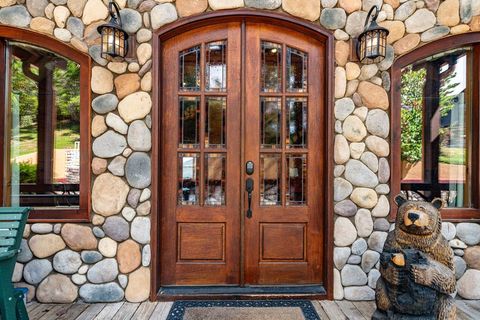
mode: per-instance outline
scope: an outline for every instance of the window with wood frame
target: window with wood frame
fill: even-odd
[[[443,49],[440,42],[431,44],[399,59],[392,70],[393,90],[392,128],[397,132],[392,132],[392,194],[400,192],[410,199],[431,201],[435,198],[442,198],[446,204],[442,212],[443,219],[456,220],[480,217],[479,202],[479,160],[479,114],[478,109],[479,47],[474,43],[468,43],[472,38],[458,38],[459,44],[455,47],[451,41]],[[462,39],[467,40],[465,44],[461,45]]]
[[[88,216],[89,168],[89,114],[88,110],[89,94],[84,88],[89,88],[89,60],[86,56],[75,54],[75,50],[62,44],[49,43],[45,46],[15,39],[1,39],[2,59],[1,64],[5,82],[1,84],[3,88],[1,132],[3,138],[2,157],[3,161],[2,168],[3,182],[1,190],[3,206],[26,206],[34,208],[31,218],[35,220],[61,220],[65,219],[78,220],[86,220]]]

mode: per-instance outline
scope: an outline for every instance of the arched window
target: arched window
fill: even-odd
[[[392,195],[401,192],[411,199],[418,199],[430,201],[434,198],[442,198],[447,205],[442,212],[443,219],[464,219],[480,216],[479,159],[479,119],[480,33],[470,34],[443,39],[420,48],[398,59],[392,68],[392,82],[394,86],[392,90]]]
[[[2,139],[0,143],[0,162],[2,170],[0,174],[2,202],[2,206],[28,206],[34,208],[30,219],[67,219],[84,220],[88,219],[89,167],[89,86],[90,60],[88,56],[78,52],[74,49],[47,36],[9,27],[0,27],[0,71],[2,75],[0,94],[2,100],[0,116],[0,131]]]

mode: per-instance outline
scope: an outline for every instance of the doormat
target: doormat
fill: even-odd
[[[175,301],[166,320],[269,320],[321,320],[311,302],[307,300],[272,300],[268,301],[260,300],[255,301],[247,300],[240,300],[236,301]]]

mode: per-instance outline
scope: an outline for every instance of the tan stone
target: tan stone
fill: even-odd
[[[36,31],[52,35],[55,24],[54,22],[46,18],[42,17],[36,17],[31,20],[30,24],[30,28]]]
[[[367,134],[367,131],[365,126],[363,123],[357,116],[353,115],[349,115],[344,121],[343,126],[343,134],[345,138],[352,142],[358,142],[362,141]]]
[[[128,123],[134,120],[138,119],[142,119],[151,111],[152,102],[149,94],[145,92],[137,92],[129,95],[119,102],[118,109],[120,115],[124,121]]]
[[[344,41],[336,41],[335,44],[335,60],[338,66],[345,66],[348,60],[350,48],[349,43]]]
[[[117,252],[117,242],[112,239],[108,237],[107,237],[100,239],[100,240],[98,244],[98,249],[101,254],[106,257],[111,257],[109,258],[115,257],[115,256]]]
[[[92,91],[98,94],[110,93],[113,89],[113,75],[108,69],[98,66],[94,66],[92,69],[91,83],[91,87]]]
[[[109,62],[107,66],[109,70],[115,73],[120,74],[124,73],[126,71],[127,67],[127,62],[121,61],[115,61],[113,62]]]
[[[467,264],[469,268],[478,269],[480,269],[480,246],[473,246],[475,247],[470,247],[465,250],[464,257],[463,257]]]
[[[108,10],[104,3],[100,0],[88,0],[84,8],[82,19],[82,20],[86,26],[92,23],[97,21],[106,19],[109,15]]]
[[[470,23],[470,27],[471,31],[480,31],[480,16],[474,16],[471,21]]]
[[[53,12],[55,21],[57,25],[61,28],[64,28],[66,23],[66,21],[70,14],[70,12],[67,7],[63,6],[56,6]]]
[[[242,0],[209,0],[209,4],[212,9],[215,10],[230,9],[242,7],[244,6],[244,1]]]
[[[335,70],[335,93],[334,91],[335,98],[341,98],[345,95],[346,91],[346,76],[345,69],[341,67],[336,67]]]
[[[358,65],[358,64],[352,62],[348,62],[345,67],[346,73],[346,79],[348,80],[352,80],[357,78],[360,74],[360,68]]]
[[[438,24],[448,26],[454,26],[460,23],[459,6],[459,0],[446,0],[441,3],[437,11],[437,20]]]
[[[137,56],[138,62],[141,66],[142,65],[151,58],[152,54],[152,48],[150,44],[148,43],[143,43],[139,45],[137,49]]]
[[[400,0],[384,0],[384,3],[387,4],[391,5],[395,10],[400,4]]]
[[[107,160],[105,159],[95,157],[95,158],[92,159],[92,163],[91,168],[92,166],[92,172],[96,175],[98,175],[102,173],[106,170],[107,166]]]
[[[75,17],[81,17],[87,0],[67,0],[67,6]]]
[[[125,291],[125,299],[130,302],[134,302],[136,303],[141,302],[147,300],[150,292],[150,285],[145,285],[150,283],[150,269],[146,267],[142,267],[137,270],[129,275],[129,279],[127,287]]]
[[[143,77],[141,81],[141,90],[148,92],[151,91],[152,83],[152,79],[151,72],[147,72]]]
[[[411,50],[417,46],[420,42],[420,36],[417,34],[408,34],[408,35],[399,40],[393,44],[394,51],[396,55],[400,55],[405,53]]]
[[[389,30],[390,33],[387,37],[387,41],[390,45],[391,44],[400,39],[404,36],[405,32],[405,26],[403,22],[399,21],[384,21],[379,23],[380,26],[385,28]]]
[[[82,225],[68,223],[64,225],[61,231],[61,235],[66,243],[71,249],[76,251],[87,250],[93,250],[97,248],[97,240],[94,235],[90,227]]]
[[[374,208],[378,201],[378,196],[376,192],[372,189],[360,187],[361,188],[355,188],[352,193],[350,197],[352,201],[360,207],[369,209]]]
[[[140,88],[140,78],[137,73],[132,73],[130,74],[126,74],[116,77],[114,82],[118,98],[121,99],[130,94],[136,91]]]
[[[203,12],[207,9],[208,5],[208,1],[206,0],[176,0],[175,4],[177,9],[177,11],[180,17],[191,16],[189,15],[197,14]]]
[[[119,266],[120,272],[126,274],[131,272],[136,269],[140,265],[141,261],[141,250],[140,245],[131,239],[130,239],[123,242],[118,246],[117,259]]]
[[[85,42],[84,42],[78,38],[77,37],[73,37],[70,42],[75,48],[83,52],[87,53],[88,51],[88,47]]]
[[[53,234],[46,234],[44,235],[35,235],[30,239],[29,244],[31,250],[35,257],[40,258],[44,258],[48,257],[65,248],[65,243],[60,236]]]
[[[88,46],[90,46],[96,44],[100,44],[101,37],[97,30],[98,26],[105,23],[104,21],[98,21],[86,26],[86,27],[84,31],[84,37],[83,39]]]
[[[125,204],[129,189],[128,185],[120,178],[108,173],[104,173],[97,177],[94,182],[92,189],[92,208],[95,213],[102,215],[106,217],[119,213]]]
[[[78,287],[72,283],[69,277],[61,274],[52,274],[42,281],[38,287],[36,294],[37,300],[42,303],[70,303],[74,302],[77,298],[78,294]]]
[[[12,5],[16,4],[16,0],[0,0],[0,7],[5,7],[12,6]]]
[[[105,119],[103,116],[97,115],[93,118],[92,122],[92,126],[91,133],[93,137],[95,137],[99,136],[107,130],[107,127],[105,123]]]
[[[320,0],[282,0],[282,9],[288,13],[295,16],[312,21],[319,19],[320,15]]]
[[[454,35],[468,32],[470,30],[470,26],[465,24],[460,24],[462,25],[459,25],[452,27],[450,31],[452,35]]]
[[[53,18],[53,12],[55,8],[55,5],[53,3],[49,3],[45,8],[45,10],[44,10],[46,18],[51,19]]]
[[[389,108],[389,102],[387,93],[383,87],[374,84],[367,81],[362,81],[359,85],[357,91],[361,97],[364,105],[369,108],[379,108],[385,110]]]
[[[387,157],[389,154],[390,149],[389,145],[387,141],[379,137],[372,135],[366,138],[365,142],[368,149],[373,152],[376,156],[381,157]]]
[[[94,214],[92,220],[92,224],[95,225],[102,225],[104,222],[105,221],[105,217],[104,217],[100,215]]]
[[[360,0],[339,0],[339,4],[348,14],[358,10],[361,10],[362,5],[362,1]]]

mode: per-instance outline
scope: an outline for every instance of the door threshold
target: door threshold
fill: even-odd
[[[188,299],[193,300],[212,299],[216,300],[221,299],[229,300],[240,299],[291,299],[326,299],[326,289],[321,285],[308,285],[304,286],[246,286],[242,287],[238,286],[177,286],[161,287],[157,295],[157,299],[166,301]]]

